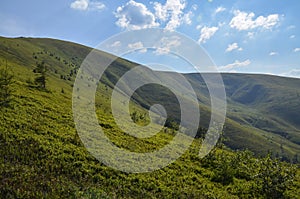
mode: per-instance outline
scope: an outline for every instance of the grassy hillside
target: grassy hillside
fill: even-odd
[[[300,79],[287,78],[267,75],[233,74],[222,74],[227,96],[228,107],[227,114],[228,119],[226,123],[225,134],[227,138],[226,143],[233,148],[243,148],[247,147],[253,151],[260,153],[265,152],[269,150],[280,156],[292,156],[300,153],[299,149],[300,131],[299,127],[300,121],[297,121],[300,117],[299,113],[300,105],[299,99],[300,89],[299,90]],[[191,81],[192,85],[202,94],[208,95],[206,91],[200,86],[205,83],[200,77],[199,79],[197,74],[186,74],[187,78]],[[281,146],[281,150],[278,150],[278,146]]]
[[[227,112],[227,118],[224,129],[225,143],[233,149],[249,149],[257,154],[266,154],[271,151],[275,155],[284,159],[292,159],[295,155],[300,153],[300,147],[299,143],[300,137],[299,120],[300,116],[298,111],[300,108],[300,104],[298,97],[300,89],[296,86],[300,84],[300,79],[295,79],[278,77],[261,75],[233,74],[222,74],[226,90],[228,107]],[[158,86],[152,85],[141,87],[136,93],[135,100],[144,107],[148,108],[159,100],[174,118],[180,118],[180,110],[178,102],[170,92]],[[199,103],[199,108],[201,113],[200,126],[207,128],[209,123],[210,115],[210,102],[209,93],[203,78],[198,74],[186,74],[185,77],[191,84],[196,92]],[[187,90],[175,76],[175,74],[163,72],[158,72],[160,77],[166,80],[177,87],[179,91]],[[191,94],[185,94],[188,101]]]
[[[289,142],[291,146],[295,144],[299,145],[300,137],[299,119],[300,117],[299,112],[300,106],[299,99],[300,91],[299,87],[300,81],[299,79],[288,78],[265,75],[237,75],[232,74],[228,75],[223,75],[227,90],[227,94],[230,100],[231,107],[227,116],[239,122],[243,125],[247,125],[252,126],[266,132],[266,134],[271,135],[268,140],[273,142],[272,138],[279,136],[280,140],[275,141],[284,147],[288,145],[285,141]],[[238,79],[243,79],[243,82],[242,82]]]
[[[300,80],[294,79],[260,75],[227,74],[223,74],[228,100],[227,118],[225,126],[225,130],[226,144],[234,149],[249,149],[257,154],[267,154],[270,150],[275,155],[288,159],[292,159],[295,155],[300,152],[299,112],[297,111],[299,106],[298,96],[300,92],[298,87]],[[82,62],[91,49],[80,45],[56,40],[23,38],[17,39],[10,39],[2,38],[1,55],[9,60],[22,65],[31,70],[40,62],[45,61],[50,74],[54,75],[58,81],[65,81],[69,84],[72,85],[79,67]],[[177,120],[180,118],[180,110],[178,102],[172,93],[164,88],[156,85],[146,85],[137,90],[132,99],[139,105],[147,109],[152,105],[156,103],[162,103],[167,110],[168,114]],[[187,74],[186,77],[191,83],[197,94],[201,115],[200,126],[207,128],[210,117],[210,103],[209,94],[206,85],[201,76],[194,74]],[[122,75],[137,64],[121,59],[116,59],[107,70],[101,80],[108,87],[113,88],[115,84]],[[154,72],[154,75],[159,75],[178,88],[178,90],[186,90],[172,73]],[[30,73],[24,76],[24,81],[33,81],[35,75]],[[145,68],[144,79],[154,79],[147,73],[153,73],[149,69]],[[115,57],[102,52],[103,56],[114,60]],[[110,96],[109,90],[106,90],[108,99]],[[189,94],[184,98],[189,102]],[[56,87],[59,91],[63,88]]]
[[[195,139],[190,149],[176,162],[161,170],[144,174],[127,174],[107,167],[90,155],[81,142],[76,132],[72,114],[72,100],[73,82],[81,62],[91,49],[83,46],[58,40],[21,38],[17,39],[0,38],[0,68],[4,69],[7,59],[7,65],[14,76],[13,91],[13,100],[9,107],[1,107],[0,116],[0,177],[0,194],[2,198],[265,198],[297,198],[300,194],[300,173],[296,166],[272,160],[268,157],[257,159],[249,152],[234,152],[221,145],[207,157],[203,159],[198,158],[198,152],[201,145],[201,139]],[[135,64],[118,58],[112,65],[99,85],[96,97],[96,106],[99,123],[105,130],[106,135],[117,145],[131,151],[142,152],[150,151],[160,148],[169,142],[173,138],[172,129],[165,129],[156,136],[146,139],[137,139],[122,132],[116,125],[112,117],[109,100],[115,78],[119,77]],[[229,138],[236,148],[241,148],[248,144],[257,149],[269,146],[276,150],[281,149],[279,141],[274,144],[267,145],[267,132],[243,125],[232,118],[228,118],[225,130]],[[138,91],[131,105],[133,110],[142,114],[146,111],[143,107],[147,107],[154,100],[149,95],[151,88],[147,86]],[[39,74],[32,72],[37,64],[44,61],[48,70],[47,75],[46,90],[37,88],[33,79]],[[199,93],[200,107],[209,115],[205,93]],[[286,140],[280,138],[284,144],[283,148],[293,154],[298,148],[292,148],[292,144]],[[171,96],[166,89],[160,92],[166,94],[163,99],[166,100]],[[112,56],[103,53],[106,58]],[[274,136],[276,141],[281,137]],[[142,93],[149,93],[143,97]],[[263,141],[256,141],[259,137]]]

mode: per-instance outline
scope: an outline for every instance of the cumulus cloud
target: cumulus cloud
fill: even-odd
[[[142,53],[146,53],[147,51],[146,47],[145,49],[142,42],[135,42],[137,43],[128,44],[128,46],[130,49],[137,50]]]
[[[206,26],[202,28],[201,31],[200,37],[198,41],[200,43],[204,43],[208,40],[217,32],[219,28],[217,27],[208,27]]]
[[[215,10],[215,14],[223,12],[227,9],[226,8],[219,6],[221,7],[219,7]]]
[[[159,25],[160,24],[156,22],[154,14],[150,12],[144,4],[135,2],[136,1],[131,0],[128,2],[123,6],[118,7],[116,12],[115,13],[116,18],[118,19],[116,23],[119,27],[124,28],[130,30],[135,30],[155,27]]]
[[[265,17],[263,16],[258,16],[255,20],[255,15],[253,12],[249,13],[240,11],[240,10],[233,11],[235,16],[232,19],[229,24],[231,28],[234,28],[240,31],[243,30],[251,30],[257,28],[270,29],[279,23],[279,15],[277,14],[272,14]]]
[[[296,48],[295,47],[294,52],[299,52],[300,50],[300,48]]]
[[[173,31],[177,28],[183,24],[191,25],[192,21],[191,19],[193,16],[193,10],[197,9],[196,5],[193,5],[190,11],[185,13],[184,10],[186,7],[186,0],[168,0],[163,4],[159,2],[155,2],[151,3],[153,6],[154,12],[151,12],[144,4],[133,1],[135,0],[130,0],[123,6],[118,7],[115,13],[115,17],[118,19],[116,23],[119,27],[125,28],[130,30],[134,30],[147,28],[156,27],[160,25],[164,25],[166,30]]]
[[[234,50],[242,51],[243,49],[240,47],[239,47],[237,43],[232,43],[231,45],[230,43],[225,51],[228,52],[230,52]]]
[[[268,54],[271,56],[273,56],[278,55],[278,52],[275,52],[273,51]]]
[[[181,43],[180,38],[176,36],[171,36],[173,37],[163,37],[155,46],[156,49],[155,54],[159,55],[168,54],[172,51],[172,48],[175,49],[181,45]],[[173,51],[175,51],[174,49]]]
[[[77,0],[73,2],[72,2],[70,6],[72,9],[81,10],[87,10],[89,4],[88,0]]]
[[[190,25],[192,22],[191,18],[192,18],[194,14],[193,13],[192,11],[187,12],[189,13],[184,14],[183,18],[183,22],[186,24]]]
[[[232,70],[232,69],[242,67],[247,66],[251,64],[251,61],[248,59],[242,62],[238,60],[237,60],[233,63],[223,66],[218,67],[219,70],[225,71]]]
[[[97,1],[81,0],[76,0],[70,4],[70,6],[72,9],[84,11],[91,10],[103,10],[105,8],[105,4],[104,4],[101,2]]]
[[[167,23],[165,28],[168,30],[173,31],[181,25],[185,23],[190,24],[191,22],[190,18],[193,14],[191,12],[186,14],[184,14],[183,10],[185,9],[186,5],[186,1],[184,0],[167,0],[165,4],[164,5],[158,2],[154,2],[153,5],[154,3],[155,16],[160,20]]]

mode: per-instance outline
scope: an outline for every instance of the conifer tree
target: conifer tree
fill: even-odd
[[[6,65],[4,68],[0,68],[0,106],[5,106],[5,107],[9,106],[9,105],[12,100],[12,92],[13,92],[12,88],[13,80],[13,76],[11,72],[10,72],[6,60]]]
[[[47,70],[44,62],[40,62],[42,63],[38,63],[36,69],[35,67],[34,72],[39,74],[40,75],[35,78],[35,83],[37,84],[38,88],[46,89],[46,72]]]

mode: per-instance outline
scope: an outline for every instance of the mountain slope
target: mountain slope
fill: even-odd
[[[247,139],[245,135],[244,139],[248,142],[256,142],[262,146],[266,146],[262,148],[268,148],[267,145],[273,145],[282,146],[288,150],[290,146],[299,153],[299,147],[300,133],[299,124],[300,112],[299,114],[300,106],[299,100],[300,92],[300,79],[289,78],[266,75],[236,74],[222,74],[227,96],[228,107],[227,110],[227,116],[229,120],[233,120],[236,127],[225,130],[225,135],[227,134],[229,139],[228,144],[235,148],[236,146],[247,145],[243,140],[230,142],[230,139],[236,136],[232,132],[238,128],[245,127],[254,132],[252,133],[261,135],[255,139]],[[202,79],[197,79],[193,78],[197,74],[188,74],[187,77],[196,88],[204,83]],[[254,146],[247,146],[252,150]],[[242,130],[241,133],[235,133],[243,135]],[[277,153],[281,152],[275,149]],[[238,144],[238,142],[242,142],[242,144]]]
[[[12,86],[14,91],[14,100],[9,107],[1,107],[0,116],[0,177],[0,195],[4,198],[245,198],[282,197],[295,198],[299,196],[300,184],[300,172],[291,165],[272,160],[268,157],[260,159],[254,158],[250,152],[235,152],[225,149],[216,149],[206,158],[200,159],[198,154],[202,139],[195,139],[190,149],[180,158],[172,164],[165,168],[151,173],[139,174],[128,174],[109,168],[94,158],[85,148],[76,132],[72,111],[72,100],[73,82],[80,64],[86,55],[91,49],[77,44],[49,39],[36,39],[24,38],[14,39],[0,38],[0,68],[7,64],[13,73],[15,82]],[[115,80],[136,64],[119,59],[114,62],[101,81],[96,94],[96,106],[99,123],[113,143],[128,150],[139,152],[152,151],[166,145],[173,138],[172,129],[165,129],[152,138],[140,140],[127,135],[117,127],[111,114],[110,103],[110,96]],[[229,117],[225,129],[234,147],[241,148],[248,144],[256,148],[265,148],[264,133],[249,126],[244,126]],[[138,102],[147,106],[152,102],[154,97],[164,94],[162,100],[168,100],[173,97],[165,90],[161,89],[152,99],[149,95],[153,90],[147,86],[144,91],[136,94],[136,99],[131,103],[132,109],[140,113],[147,112]],[[37,74],[33,72],[36,64],[44,61],[48,69],[47,74],[46,90],[40,89],[35,86],[33,81]],[[207,95],[203,92],[198,94],[200,102],[200,109],[209,114]],[[263,188],[266,183],[264,179],[272,179],[267,190]],[[113,56],[102,52],[104,57],[111,58]],[[280,149],[279,145],[273,144],[274,150]],[[256,142],[257,138],[262,138],[263,142]],[[276,182],[284,176],[285,181]],[[296,149],[292,149],[290,154],[294,154]]]
[[[228,101],[227,119],[224,130],[225,139],[225,143],[232,148],[237,149],[243,149],[247,148],[258,154],[265,154],[270,151],[279,156],[285,156],[290,159],[296,154],[300,152],[299,112],[298,112],[300,104],[298,98],[300,91],[298,87],[300,80],[296,79],[262,75],[232,74],[222,74],[226,90]],[[25,38],[13,39],[1,38],[0,53],[4,63],[4,59],[8,60],[9,64],[25,65],[29,70],[22,69],[22,74],[24,71],[24,81],[33,81],[33,75],[30,71],[36,66],[37,62],[45,61],[46,66],[55,80],[49,79],[57,85],[56,81],[61,81],[66,82],[71,86],[80,65],[87,55],[92,49],[73,43],[48,39],[39,39]],[[138,105],[147,109],[152,105],[158,103],[164,104],[164,105],[169,114],[178,121],[180,117],[180,109],[177,101],[170,91],[156,85],[147,85],[137,90],[132,98]],[[210,102],[208,90],[202,78],[197,74],[186,74],[185,77],[190,82],[197,94],[201,116],[200,125],[207,128],[210,117]],[[112,89],[115,84],[124,73],[137,65],[129,61],[117,58],[104,52],[99,52],[102,56],[115,61],[109,67],[100,81]],[[153,72],[159,74],[163,78],[175,85],[181,90],[186,90],[179,81],[175,78],[173,73],[163,72]],[[152,79],[146,73],[153,73],[145,67],[144,79]],[[105,92],[109,101],[111,92]],[[105,109],[110,110],[109,104]],[[59,85],[55,89],[61,89]],[[187,94],[186,100],[189,100]]]

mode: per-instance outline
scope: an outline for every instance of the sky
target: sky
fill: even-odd
[[[300,0],[229,0],[156,0],[152,1],[140,0],[44,0],[38,1],[34,0],[0,0],[0,36],[13,37],[45,37],[71,41],[92,47],[96,47],[100,43],[114,35],[125,31],[149,28],[160,28],[181,33],[192,39],[204,48],[216,65],[219,71],[224,72],[257,73],[270,74],[300,78]],[[131,56],[139,62],[144,56]],[[188,66],[186,70],[180,72],[188,72]]]

